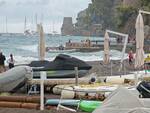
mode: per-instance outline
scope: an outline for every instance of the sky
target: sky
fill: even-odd
[[[26,15],[27,23],[27,28],[35,30],[35,15],[37,15],[37,21],[38,23],[42,22],[44,27],[44,31],[47,32],[51,32],[54,30],[60,33],[60,29],[63,21],[63,17],[73,17],[73,22],[75,22],[78,13],[88,7],[88,4],[92,1],[90,0],[0,0],[0,32],[6,32],[6,28],[8,31],[9,32],[23,32],[24,30],[25,17]]]

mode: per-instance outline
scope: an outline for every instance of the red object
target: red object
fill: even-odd
[[[130,52],[129,52],[128,56],[129,54],[129,59],[133,59],[133,54],[134,53]]]

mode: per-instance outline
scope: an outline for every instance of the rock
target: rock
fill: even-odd
[[[145,24],[144,30],[145,34],[145,38],[150,39],[150,26],[146,25]]]

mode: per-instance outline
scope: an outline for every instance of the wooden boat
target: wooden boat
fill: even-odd
[[[66,42],[65,47],[67,49],[76,49],[76,51],[83,52],[91,52],[100,51],[101,48],[96,44],[96,45],[91,42],[91,40],[84,40],[86,41],[76,42],[70,42],[72,41]]]
[[[59,53],[68,52],[92,52],[99,51],[103,49],[103,45],[101,49],[101,47],[99,47],[99,45],[91,43],[91,41],[89,40],[84,40],[86,41],[78,42],[72,42],[70,41],[65,43],[65,46],[61,45],[57,47],[46,47],[46,51],[49,52],[54,52],[55,54],[55,52]]]

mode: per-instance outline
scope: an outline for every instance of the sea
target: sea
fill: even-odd
[[[34,60],[38,60],[39,59],[38,52],[39,37],[38,36],[34,36],[16,35],[9,35],[7,36],[0,36],[0,49],[6,57],[6,59],[8,59],[9,55],[12,54],[13,54],[15,60],[15,64],[25,64],[30,62]],[[51,53],[46,52],[46,57],[45,59],[50,61],[54,60],[57,55],[60,54],[65,54],[75,57],[84,61],[98,61],[103,60],[103,52],[105,51],[101,50],[103,51],[93,52],[67,52],[61,53],[57,52],[49,52]],[[81,40],[87,40],[85,39],[96,40],[102,40],[105,38],[103,37],[92,37],[74,36],[57,36],[45,35],[46,47],[55,47],[61,45],[65,45],[65,43],[69,40],[77,42],[81,42]],[[121,59],[122,53],[121,51],[113,50],[110,50],[110,53],[111,59],[116,60],[117,60]],[[6,66],[7,64],[7,60],[6,61]],[[125,53],[125,57],[127,56]],[[111,49],[111,47],[109,48]]]

